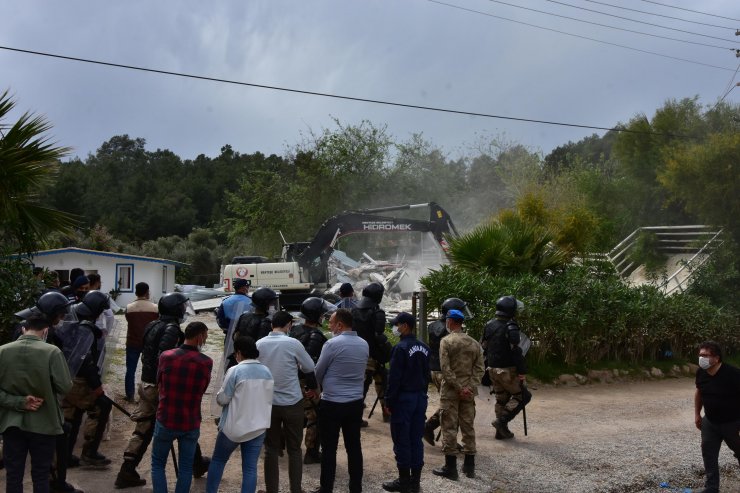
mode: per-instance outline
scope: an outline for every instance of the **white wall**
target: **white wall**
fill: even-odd
[[[136,299],[134,289],[136,283],[143,282],[149,283],[151,299],[155,302],[166,292],[174,291],[175,273],[175,266],[156,262],[152,262],[136,259],[98,255],[82,252],[63,252],[37,256],[33,258],[34,265],[46,268],[50,270],[65,270],[70,271],[74,268],[82,268],[88,273],[96,272],[101,276],[102,286],[101,291],[108,292],[116,286],[116,275],[120,266],[133,266],[133,275],[131,281],[131,288],[129,292],[122,291],[116,300],[117,304],[123,307]]]

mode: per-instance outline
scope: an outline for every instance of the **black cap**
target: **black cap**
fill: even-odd
[[[233,286],[235,290],[245,287],[250,285],[250,281],[246,279],[238,278],[233,282]]]
[[[411,328],[415,327],[416,319],[410,314],[406,312],[400,312],[395,318],[390,321],[390,325],[399,325],[404,323],[409,325]]]

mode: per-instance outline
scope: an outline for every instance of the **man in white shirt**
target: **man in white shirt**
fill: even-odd
[[[281,448],[281,436],[285,437],[285,443],[289,459],[289,477],[291,493],[301,493],[302,469],[302,449],[304,412],[303,407],[304,392],[300,385],[298,370],[303,372],[307,387],[304,397],[315,398],[317,385],[314,373],[314,362],[303,346],[298,340],[288,336],[288,332],[292,324],[293,318],[288,312],[280,311],[273,316],[271,333],[257,342],[261,363],[268,367],[273,376],[274,382],[271,425],[266,434],[265,447],[264,474],[267,493],[278,493],[279,485],[279,468],[278,459]]]

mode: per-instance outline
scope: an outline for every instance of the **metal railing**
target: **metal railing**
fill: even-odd
[[[671,294],[677,290],[682,291],[689,283],[692,273],[706,261],[713,250],[721,241],[722,229],[711,226],[701,225],[688,225],[686,226],[655,226],[638,228],[611,250],[607,255],[619,275],[626,278],[640,266],[631,258],[641,233],[648,232],[654,234],[657,240],[657,251],[668,256],[684,253],[693,255],[688,261],[681,262],[681,266],[669,276],[662,278],[657,286],[667,294]]]

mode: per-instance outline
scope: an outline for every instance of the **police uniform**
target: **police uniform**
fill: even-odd
[[[483,342],[485,346],[488,365],[488,370],[496,400],[495,409],[496,419],[492,424],[497,429],[496,438],[502,439],[512,438],[513,434],[508,429],[507,423],[513,419],[521,410],[531,396],[519,380],[519,376],[527,373],[526,363],[519,344],[521,339],[519,327],[513,319],[499,317],[489,321],[484,328]]]
[[[319,397],[312,399],[304,398],[304,409],[305,427],[304,442],[307,450],[304,459],[304,463],[308,464],[320,462],[320,457],[318,453],[319,447],[318,418],[317,412]],[[311,326],[304,323],[295,325],[291,328],[289,335],[294,338],[298,339],[302,344],[315,364],[318,360],[323,346],[327,339],[317,327]],[[301,387],[306,388],[305,380],[302,374],[300,377]]]
[[[482,350],[479,343],[463,332],[453,332],[446,336],[440,343],[440,364],[443,375],[441,395],[441,405],[442,413],[441,418],[443,449],[445,455],[452,455],[457,453],[457,437],[458,427],[462,434],[463,454],[468,455],[475,455],[476,449],[474,424],[475,414],[475,404],[474,397],[477,393],[478,384],[484,372]],[[465,387],[471,388],[474,396],[469,399],[461,399],[458,392]]]
[[[398,469],[412,470],[412,475],[423,468],[423,446],[422,439],[428,398],[427,391],[430,378],[429,355],[430,351],[428,346],[419,340],[412,334],[404,335],[392,351],[388,382],[385,398],[386,406],[391,410],[391,432]]]

